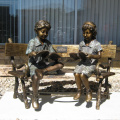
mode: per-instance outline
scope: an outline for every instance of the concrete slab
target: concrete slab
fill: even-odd
[[[111,93],[110,98],[111,96],[110,100],[102,101],[102,103],[100,109],[101,110],[96,110],[95,105],[96,107],[96,101],[94,97],[93,96],[92,102],[87,104],[85,101],[85,96],[81,96],[80,100],[76,101],[71,97],[56,96],[42,95],[40,97],[40,109],[36,111],[35,111],[31,105],[30,109],[25,109],[24,104],[19,98],[15,99],[13,99],[13,92],[6,92],[5,94],[0,101],[0,120],[42,120],[72,120],[91,119],[100,119],[98,120],[105,119],[112,119],[116,120],[120,119],[120,94],[119,92],[115,92]],[[31,99],[29,98],[28,98],[29,100]]]

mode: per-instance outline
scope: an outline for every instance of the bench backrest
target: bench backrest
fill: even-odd
[[[25,51],[26,53],[27,45],[28,44],[18,43],[6,43],[5,46],[5,55],[8,56],[26,56]],[[69,54],[69,53],[73,53],[73,52],[77,53],[79,50],[79,45],[53,45],[53,47],[56,51],[61,57],[70,57]],[[102,57],[113,58],[115,58],[116,52],[116,45],[102,45],[103,52],[102,53]]]

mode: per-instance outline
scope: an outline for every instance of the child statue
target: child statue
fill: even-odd
[[[26,53],[29,57],[28,64],[30,70],[30,74],[32,81],[33,96],[32,97],[32,104],[33,108],[37,109],[39,108],[38,97],[38,92],[39,82],[43,77],[43,76],[46,72],[55,71],[56,71],[63,68],[63,64],[59,62],[57,61],[59,60],[56,60],[52,62],[46,62],[45,56],[46,56],[50,53],[55,53],[55,51],[52,46],[51,42],[46,39],[46,38],[48,35],[48,33],[51,28],[51,26],[49,22],[42,20],[38,21],[35,25],[35,27],[34,29],[37,35],[36,37],[30,40],[27,48]],[[41,52],[42,51],[44,52]],[[54,55],[53,56],[54,58]]]
[[[97,30],[96,32],[96,25],[92,22],[85,22],[82,27],[83,34],[84,40],[85,41],[81,41],[79,45],[79,53],[77,54],[80,59],[81,57],[81,60],[77,65],[75,68],[74,73],[74,75],[77,87],[78,90],[76,95],[74,96],[74,100],[76,100],[80,98],[81,94],[81,84],[83,83],[84,87],[85,85],[86,91],[86,102],[90,102],[92,98],[92,92],[90,88],[88,79],[92,74],[95,71],[96,65],[98,61],[101,57],[101,52],[102,50],[100,42],[99,43],[96,39]]]

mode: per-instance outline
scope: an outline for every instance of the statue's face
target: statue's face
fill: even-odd
[[[88,29],[84,31],[83,32],[83,36],[86,41],[92,40],[92,32]]]
[[[41,39],[45,39],[48,35],[48,29],[47,28],[43,28],[37,31],[37,33],[39,38]]]

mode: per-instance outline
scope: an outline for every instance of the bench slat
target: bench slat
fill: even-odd
[[[6,43],[5,46],[5,52],[6,56],[26,56],[25,51],[26,53],[27,45],[28,44],[18,43]],[[53,45],[53,47],[56,51],[61,57],[70,57],[69,54],[70,53],[75,52],[73,53],[77,53],[79,49],[79,45]],[[102,55],[102,57],[106,57],[115,58],[116,52],[116,45],[102,45],[103,50]]]
[[[13,43],[6,43],[5,46],[5,55],[8,56],[26,56],[25,51],[26,53],[27,45],[27,44]]]

